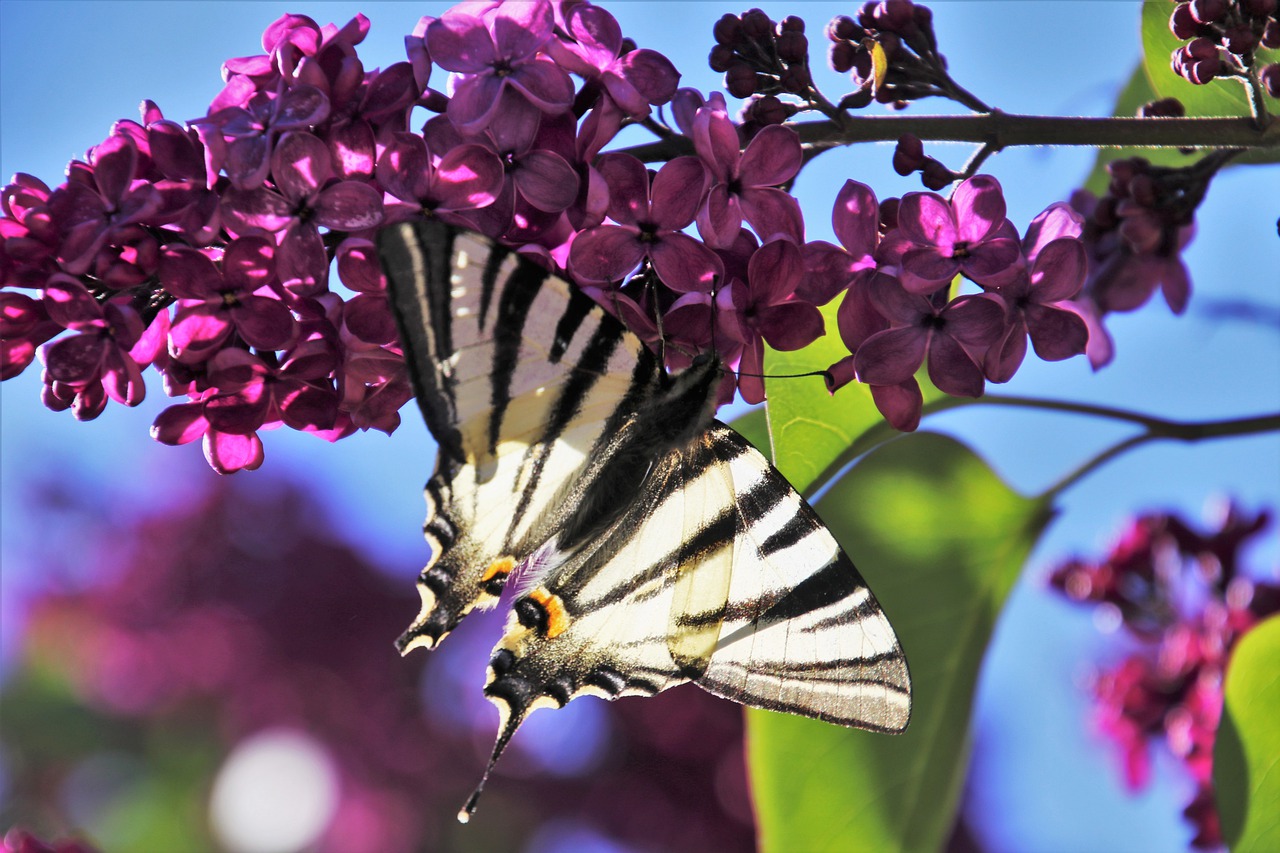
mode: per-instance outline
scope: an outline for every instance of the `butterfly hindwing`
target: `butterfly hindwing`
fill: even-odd
[[[435,472],[424,490],[428,511],[423,530],[433,553],[417,584],[423,602],[420,615],[397,643],[403,652],[420,645],[434,648],[472,607],[494,605],[508,575],[573,515],[572,490],[609,458],[609,442],[635,414],[628,401],[644,398],[658,371],[654,359],[637,339],[582,294],[530,261],[477,236],[434,221],[394,225],[379,234],[379,250],[419,406],[439,448]]]
[[[910,715],[910,680],[904,655],[887,620],[865,582],[813,510],[759,452],[733,430],[717,422],[654,464],[630,507],[605,535],[572,553],[556,557],[556,565],[516,602],[505,637],[494,650],[486,693],[500,708],[503,723],[494,760],[527,714],[538,707],[560,707],[577,695],[649,695],[688,681],[739,703],[874,730],[896,732],[905,729]]]

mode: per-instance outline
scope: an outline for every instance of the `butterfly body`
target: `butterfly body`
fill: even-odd
[[[578,695],[651,695],[686,681],[744,704],[880,731],[902,731],[910,716],[910,684],[906,663],[891,626],[852,563],[811,508],[752,445],[712,416],[723,369],[713,356],[700,357],[679,374],[668,375],[643,343],[576,289],[507,249],[438,222],[418,222],[385,228],[378,244],[419,405],[439,447],[436,469],[426,487],[428,514],[423,530],[433,553],[418,582],[423,609],[397,645],[434,647],[473,608],[492,606],[513,573],[521,574],[521,588],[489,665],[485,691],[503,718],[490,769],[523,720],[538,707],[561,707]]]

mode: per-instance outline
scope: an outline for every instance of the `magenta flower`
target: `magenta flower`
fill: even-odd
[[[569,270],[579,282],[602,284],[618,283],[648,257],[662,283],[680,293],[711,290],[724,273],[720,258],[705,245],[680,231],[692,222],[700,204],[707,171],[695,156],[676,157],[663,165],[651,183],[644,164],[630,155],[615,153],[602,155],[597,165],[610,190],[609,215],[618,225],[600,225],[577,234],[569,253]]]
[[[1009,308],[1008,325],[1002,340],[988,351],[985,364],[986,375],[993,382],[1005,382],[1011,378],[1025,357],[1028,333],[1038,356],[1047,361],[1062,360],[1084,352],[1089,338],[1089,331],[1083,319],[1068,307],[1057,304],[1076,297],[1083,285],[1087,270],[1087,261],[1084,246],[1078,238],[1081,222],[1066,205],[1055,205],[1040,215],[1029,227],[1023,249],[1030,264],[1030,269],[1017,271],[1011,281],[995,289]]]
[[[764,401],[763,363],[764,343],[777,350],[790,351],[803,348],[825,333],[822,315],[814,304],[795,298],[794,294],[804,275],[804,265],[800,250],[793,242],[779,239],[765,244],[750,257],[746,282],[735,279],[729,283],[733,309],[725,327],[743,347],[739,368],[738,388],[746,402],[757,403]]]
[[[100,305],[78,280],[63,274],[57,274],[49,280],[44,292],[44,305],[52,321],[78,334],[56,340],[44,346],[40,354],[45,366],[46,383],[65,386],[53,392],[64,399],[63,389],[79,394],[88,391],[92,397],[100,397],[92,387],[99,386],[112,398],[128,406],[137,406],[145,396],[145,387],[138,362],[129,353],[142,336],[144,329],[141,319],[129,305],[110,302]]]
[[[380,224],[383,218],[382,199],[377,191],[364,182],[335,180],[328,147],[318,138],[310,133],[295,131],[281,137],[272,155],[272,175],[278,190],[260,187],[248,192],[232,188],[223,196],[223,214],[229,226],[238,234],[266,231],[280,234],[277,271],[282,281],[300,295],[311,295],[323,289],[326,280],[329,260],[317,226],[346,231],[364,230]]]
[[[616,19],[603,7],[583,3],[570,6],[563,26],[572,41],[554,38],[547,41],[546,48],[549,54],[562,68],[601,85],[608,97],[630,117],[639,121],[650,114],[650,105],[666,104],[673,97],[681,76],[667,57],[655,51],[641,48],[622,53],[623,36]]]
[[[263,451],[256,431],[284,424],[298,430],[321,432],[332,428],[337,417],[337,396],[329,379],[337,364],[332,350],[324,341],[314,340],[300,344],[278,368],[241,349],[223,349],[209,361],[208,374],[212,389],[199,399],[167,408],[153,423],[152,437],[169,445],[184,444],[203,436],[206,458],[219,473],[229,473],[242,468],[254,469],[261,464]]]
[[[161,207],[163,199],[153,183],[135,181],[139,153],[135,142],[128,135],[111,136],[94,148],[92,169],[69,170],[72,178],[50,195],[48,204],[50,215],[62,236],[59,257],[61,268],[72,275],[84,274],[92,269],[99,253],[106,244],[122,245],[141,236],[135,226],[153,216]]]
[[[444,214],[488,206],[494,202],[502,188],[504,177],[502,164],[494,153],[479,144],[460,144],[448,148],[442,157],[435,157],[421,135],[397,131],[392,136],[378,160],[377,175],[379,184],[389,193],[407,204],[391,204],[387,209],[387,223],[402,221],[423,211]]]
[[[288,309],[270,289],[274,279],[274,244],[262,237],[243,237],[231,242],[218,266],[204,252],[188,247],[178,246],[166,248],[160,263],[160,280],[166,291],[179,298],[170,333],[172,353],[178,360],[194,364],[208,359],[223,346],[233,332],[251,346],[266,350],[282,349],[294,333],[294,321]]]
[[[48,312],[41,301],[13,291],[0,291],[0,380],[6,380],[19,374],[33,361],[38,347],[62,331],[64,327],[50,319]]]
[[[736,237],[744,217],[764,243],[780,237],[798,244],[803,243],[803,220],[797,199],[776,186],[793,178],[803,162],[799,138],[793,130],[779,125],[764,127],[742,151],[738,131],[725,112],[711,104],[699,110],[694,121],[694,142],[699,155],[710,171],[713,182],[705,203],[698,215],[699,234],[716,249],[730,245]]]
[[[577,201],[579,193],[579,175],[571,163],[574,146],[574,125],[570,115],[547,117],[512,90],[500,96],[502,118],[471,138],[491,149],[502,163],[505,177],[493,205],[468,215],[479,231],[497,237],[505,235],[513,224],[521,234],[518,242],[529,242],[543,231],[551,228],[561,213]],[[435,127],[432,135],[443,135],[447,128]]]
[[[892,279],[882,276],[872,281],[870,297],[880,313],[890,322],[890,328],[869,337],[855,353],[855,369],[860,380],[872,385],[898,385],[912,378],[927,357],[930,381],[943,392],[956,396],[979,397],[984,391],[984,378],[979,363],[986,350],[1003,331],[1005,310],[1000,298],[987,294],[961,296],[940,308],[924,296],[908,292]]]
[[[357,294],[343,305],[343,323],[348,332],[360,341],[378,346],[397,344],[398,334],[387,299],[386,281],[381,269],[374,243],[368,239],[351,237],[343,241],[337,252],[337,270],[343,283]]]
[[[955,191],[950,202],[933,193],[908,193],[901,199],[897,215],[900,243],[896,250],[901,252],[901,279],[908,292],[926,295],[962,272],[977,283],[995,283],[1018,262],[1020,255],[1016,233],[1006,219],[1005,204],[999,182],[989,175],[978,175],[963,182]]]
[[[261,186],[268,176],[273,156],[273,142],[282,134],[292,131],[304,131],[323,122],[329,116],[330,106],[327,96],[315,86],[299,85],[285,90],[274,96],[265,92],[255,93],[244,106],[230,106],[212,114],[202,122],[217,128],[221,135],[230,139],[226,146],[224,167],[233,187],[241,191],[251,191]]]
[[[446,111],[450,120],[463,132],[478,131],[489,125],[497,115],[503,90],[511,87],[544,113],[555,114],[566,111],[572,104],[574,87],[566,72],[539,51],[553,35],[554,23],[550,5],[543,0],[534,2],[510,3],[488,9],[481,18],[455,8],[427,26],[427,42],[429,53],[436,64],[447,70],[460,73]]]
[[[824,241],[811,241],[802,247],[807,275],[796,292],[800,297],[821,305],[831,301],[836,295],[852,287],[855,281],[868,279],[876,269],[875,255],[879,240],[879,205],[873,190],[864,184],[848,180],[838,193],[832,214],[832,225],[840,247]]]
[[[363,430],[374,429],[391,434],[400,424],[399,410],[413,395],[404,358],[399,351],[386,348],[358,344],[345,348],[343,368],[339,372],[338,391],[340,402],[340,412],[348,415],[354,427]]]

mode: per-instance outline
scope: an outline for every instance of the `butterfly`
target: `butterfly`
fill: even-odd
[[[378,249],[417,401],[438,448],[435,470],[424,490],[428,510],[423,532],[432,554],[417,583],[422,610],[396,643],[401,652],[437,646],[472,609],[494,607],[507,583],[517,576],[518,593],[488,667],[485,694],[500,710],[500,727],[491,760],[458,819],[469,820],[488,775],[518,728],[535,708],[562,707],[577,696],[649,696],[687,681],[742,704],[883,732],[902,732],[911,716],[911,689],[907,663],[893,630],[865,581],[813,510],[758,450],[713,415],[723,368],[712,355],[671,376],[646,345],[582,292],[527,258],[476,234],[432,220],[401,223],[380,231]]]

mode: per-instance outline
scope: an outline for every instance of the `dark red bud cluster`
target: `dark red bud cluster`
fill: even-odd
[[[745,99],[757,94],[769,95],[779,93],[804,94],[811,89],[812,83],[808,70],[808,45],[804,21],[795,15],[776,23],[760,9],[754,8],[739,15],[727,14],[721,17],[712,28],[716,44],[710,51],[708,62],[713,71],[725,74],[725,87],[732,96]]]
[[[930,190],[941,190],[962,177],[933,157],[924,154],[922,140],[911,134],[904,134],[899,138],[892,160],[895,171],[905,177],[917,171],[922,172],[922,183]]]
[[[1169,25],[1175,37],[1189,42],[1172,53],[1172,66],[1175,72],[1194,84],[1201,85],[1221,76],[1243,76],[1253,61],[1253,52],[1261,46],[1269,48],[1280,46],[1280,27],[1276,20],[1277,0],[1191,0],[1177,4],[1171,15]]]
[[[830,66],[838,73],[850,73],[853,80],[866,95],[862,97],[847,97],[841,104],[848,108],[864,106],[872,100],[903,106],[909,101],[928,96],[945,94],[945,59],[937,53],[931,11],[908,0],[880,0],[863,4],[855,18],[844,16],[834,17],[826,27],[826,35],[831,44],[828,56]],[[873,54],[877,43],[888,66],[883,80],[873,80],[875,66]]]

